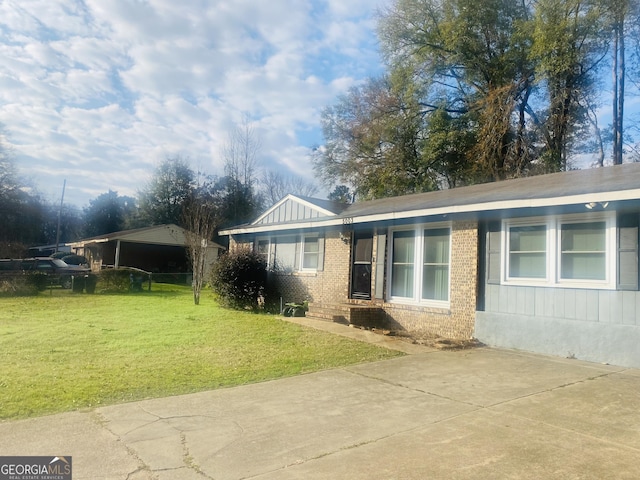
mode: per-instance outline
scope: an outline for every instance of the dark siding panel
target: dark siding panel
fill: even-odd
[[[486,278],[487,284],[500,284],[501,274],[501,222],[489,222],[487,226],[486,242],[487,248]]]
[[[375,299],[384,299],[384,278],[386,246],[386,233],[378,233],[377,237],[376,260],[376,271],[374,293]]]
[[[638,247],[639,221],[637,213],[630,215],[622,215],[618,217],[618,273],[617,286],[618,290],[630,290],[637,291],[639,282],[638,259]]]

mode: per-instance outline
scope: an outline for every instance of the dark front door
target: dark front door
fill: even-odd
[[[373,239],[373,235],[371,231],[359,232],[355,231],[353,238],[352,258],[351,271],[351,298],[358,299],[371,299],[371,294],[372,253]]]

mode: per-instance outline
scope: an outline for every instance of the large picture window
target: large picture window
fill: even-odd
[[[450,278],[450,227],[443,228],[422,228],[415,230],[400,230],[392,232],[392,236],[390,260],[391,266],[390,296],[392,300],[421,303],[430,303],[440,306],[445,306],[449,300]]]
[[[539,222],[518,220],[505,221],[503,225],[505,252],[504,260],[503,279],[504,283],[576,287],[613,288],[615,280],[615,216],[611,215],[590,216],[582,215],[549,217]]]

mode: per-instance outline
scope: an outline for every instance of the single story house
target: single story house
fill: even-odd
[[[67,244],[61,243],[56,246],[56,244],[43,245],[30,247],[28,249],[28,255],[31,257],[42,257],[49,256],[57,252],[67,252],[71,255],[71,248]]]
[[[88,258],[92,270],[98,271],[103,268],[128,266],[155,273],[187,275],[191,268],[189,260],[187,256],[185,230],[175,224],[169,224],[116,232],[85,239],[68,244],[74,253]],[[208,264],[213,264],[224,247],[214,242],[208,242]]]
[[[640,164],[632,164],[572,171],[344,205],[289,195],[252,222],[220,232],[230,237],[230,249],[243,244],[265,254],[285,301],[311,301],[309,315],[356,322],[373,315],[389,327],[453,338],[475,338],[488,345],[640,368],[640,305],[638,253],[640,212]]]

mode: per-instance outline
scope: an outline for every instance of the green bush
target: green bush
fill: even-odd
[[[130,272],[118,269],[106,269],[99,272],[98,276],[97,287],[101,292],[127,292],[130,288]]]
[[[262,255],[249,249],[240,249],[227,252],[220,256],[213,266],[210,280],[211,286],[219,301],[223,305],[231,308],[257,310],[269,306],[275,296],[269,291],[267,283],[268,275],[266,261]]]
[[[43,291],[49,286],[50,280],[47,274],[42,272],[27,272],[25,275],[26,279],[26,283],[34,288],[38,291]]]
[[[46,274],[39,272],[18,272],[14,275],[3,276],[0,280],[0,296],[6,297],[13,296],[34,296],[46,289],[49,284],[49,279]]]
[[[133,291],[142,291],[144,282],[148,281],[148,274],[139,270],[128,268],[119,268],[115,269],[106,269],[101,271],[97,276],[97,286],[90,285],[90,289],[95,291],[96,289],[100,292],[118,293]]]

